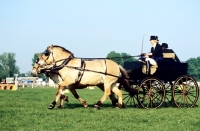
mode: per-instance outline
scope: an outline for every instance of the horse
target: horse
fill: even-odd
[[[86,60],[79,58],[74,57],[73,53],[63,47],[55,45],[51,45],[47,47],[47,48],[44,52],[40,58],[41,58],[38,62],[38,63],[42,68],[42,66],[46,66],[54,64],[54,65],[51,69],[51,71],[57,71],[62,79],[62,80],[59,84],[57,93],[55,98],[51,104],[49,105],[49,109],[53,109],[55,106],[62,92],[62,89],[66,86],[70,89],[78,87],[76,88],[80,89],[85,88],[88,86],[97,86],[104,91],[104,95],[101,98],[94,106],[95,109],[100,109],[101,104],[106,100],[107,96],[111,95],[112,92],[118,96],[118,104],[117,108],[121,108],[123,107],[122,96],[122,91],[116,86],[118,82],[127,90],[130,91],[131,88],[128,82],[128,75],[125,69],[119,65],[115,62],[109,59],[86,59]],[[113,102],[114,101],[116,100],[111,98]]]
[[[32,76],[38,76],[38,74],[43,73],[48,77],[54,81],[54,83],[59,83],[61,80],[62,82],[62,80],[58,73],[56,72],[49,72],[51,71],[47,70],[51,68],[51,64],[50,66],[48,66],[41,68],[38,63],[39,59],[41,56],[41,54],[37,54],[37,57],[36,62],[35,62],[31,71]],[[68,97],[69,96],[65,96],[64,93],[64,91],[68,88],[64,88],[62,91],[62,93],[60,97],[60,103],[58,107],[58,108],[62,108],[63,101],[69,102]]]
[[[31,74],[34,76],[36,76],[41,73],[44,73],[46,76],[51,78],[54,82],[58,84],[58,83],[62,81],[62,79],[57,71],[50,72],[50,70],[52,67],[52,65],[45,66],[41,67],[39,66],[38,61],[42,58],[41,55],[42,54],[37,54],[37,59],[33,66],[32,71],[31,69]],[[85,108],[88,107],[88,103],[87,105],[86,101],[79,97],[79,96],[76,91],[76,89],[85,88],[88,86],[83,86],[78,88],[73,86],[72,86],[69,88],[67,87],[63,88],[62,93],[60,99],[60,103],[58,107],[58,108],[62,108],[63,102],[63,100],[67,102],[68,102],[68,96],[66,96],[64,95],[64,91],[65,89],[69,89],[73,95],[74,97],[80,101],[80,102]],[[109,94],[110,99],[111,99],[113,107],[114,105],[115,107],[118,100],[115,97],[113,92],[112,91],[110,96]],[[103,92],[103,88],[99,87],[102,90]]]

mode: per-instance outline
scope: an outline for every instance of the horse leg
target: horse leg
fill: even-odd
[[[104,94],[100,100],[98,101],[94,107],[96,109],[100,109],[101,104],[106,100],[107,96],[111,95],[110,94],[110,90],[111,91],[109,87],[108,89],[109,86],[104,86]],[[106,87],[107,87],[107,88],[106,88]]]
[[[79,101],[85,108],[88,107],[88,103],[87,105],[86,101],[79,97],[79,96],[76,91],[74,86],[70,86],[69,89],[73,95],[78,101],[79,99]]]
[[[115,96],[114,92],[112,90],[111,93],[109,96],[112,102],[112,106],[115,107],[116,107],[116,103],[118,103],[118,100]]]
[[[119,87],[114,86],[112,89],[112,90],[116,95],[117,93],[118,99],[118,108],[119,108],[123,107],[122,96],[122,91],[117,88]]]
[[[116,103],[118,103],[118,100],[115,96],[114,92],[111,91],[111,95],[110,93],[109,97],[112,102],[112,106],[115,107],[116,107]],[[98,87],[104,92],[104,86],[102,85],[103,86],[99,85]]]
[[[62,90],[62,93],[60,97],[60,103],[58,107],[58,108],[62,108],[63,102],[63,101],[70,102],[68,100],[68,96],[66,96],[65,97],[64,92],[66,88]]]
[[[58,100],[62,93],[62,90],[63,86],[59,85],[58,88],[58,90],[56,94],[56,97],[53,102],[49,105],[48,109],[53,109],[55,106]]]

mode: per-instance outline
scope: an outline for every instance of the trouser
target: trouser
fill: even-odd
[[[146,65],[146,74],[149,74],[150,72],[150,65],[152,65],[156,66],[157,65],[157,61],[162,60],[164,59],[161,57],[157,57],[155,58],[147,58],[145,59]]]
[[[145,60],[147,63],[147,61],[152,65],[157,65],[157,63],[154,59],[150,58],[146,58]]]

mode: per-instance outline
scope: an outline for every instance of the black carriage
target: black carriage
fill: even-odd
[[[131,88],[136,88],[138,91],[137,95],[134,94],[129,91],[127,91],[123,94],[124,96],[123,100],[127,106],[133,106],[147,108],[157,108],[162,106],[163,105],[169,106],[170,105],[174,105],[179,108],[186,107],[191,108],[189,107],[194,107],[198,99],[199,95],[199,90],[198,85],[195,79],[190,76],[187,75],[187,72],[188,66],[186,62],[177,62],[168,57],[164,57],[164,60],[157,63],[157,66],[148,66],[148,63],[143,63],[138,61],[132,62],[126,62],[124,63],[124,67],[129,73],[129,82],[131,86]]]

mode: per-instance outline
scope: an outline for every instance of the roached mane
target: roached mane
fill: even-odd
[[[53,47],[58,47],[71,54],[72,54],[73,58],[74,57],[73,53],[63,47],[57,45],[53,45]]]

